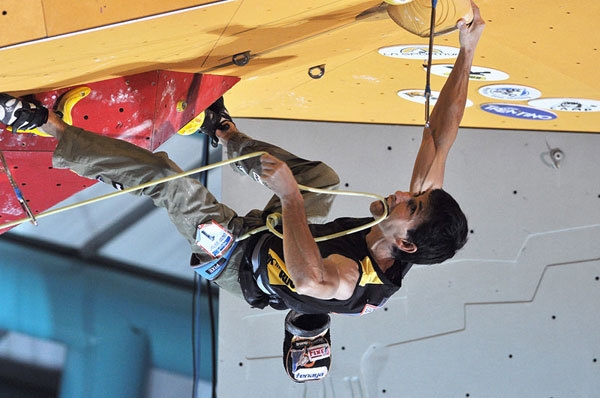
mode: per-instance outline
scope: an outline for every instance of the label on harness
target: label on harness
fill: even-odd
[[[297,370],[293,373],[295,380],[300,382],[312,380],[320,380],[326,377],[328,373],[328,368],[324,366],[312,368],[301,368]]]
[[[208,224],[202,224],[197,227],[196,240],[196,244],[212,256],[215,257],[221,257],[229,248],[234,241],[233,236],[219,224],[213,221]]]

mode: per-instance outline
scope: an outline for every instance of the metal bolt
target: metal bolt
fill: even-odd
[[[560,163],[562,160],[564,156],[563,152],[559,149],[555,148],[550,151],[550,156],[552,160],[553,164],[555,168],[559,168],[560,167]]]

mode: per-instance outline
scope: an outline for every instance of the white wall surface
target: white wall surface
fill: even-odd
[[[227,293],[221,293],[219,339],[219,397],[600,397],[600,135],[591,134],[502,131],[462,129],[449,157],[444,188],[456,197],[469,219],[471,232],[466,247],[443,265],[412,267],[401,289],[383,310],[361,317],[332,316],[333,361],[330,376],[321,382],[294,384],[284,372],[281,360],[284,312],[253,309]],[[387,194],[399,189],[408,190],[412,166],[420,142],[421,128],[411,127],[255,120],[237,120],[239,128],[256,138],[273,142],[305,158],[326,160],[341,175],[342,189]],[[263,187],[228,170],[223,170],[222,200],[242,214],[254,207],[262,207],[271,194]],[[338,197],[331,216],[366,216],[370,199]],[[548,148],[559,148],[565,153],[559,169],[552,166]]]

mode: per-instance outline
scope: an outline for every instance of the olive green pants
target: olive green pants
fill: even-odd
[[[53,156],[53,165],[57,168],[68,168],[81,176],[97,180],[117,187],[128,188],[183,172],[164,152],[154,153],[125,141],[111,138],[69,126],[61,137]],[[196,244],[196,233],[198,225],[213,221],[219,224],[235,237],[262,225],[264,213],[280,212],[281,208],[278,198],[274,195],[263,210],[253,210],[243,217],[237,215],[235,211],[220,202],[197,180],[191,177],[183,177],[135,191],[135,194],[149,196],[157,207],[165,207],[172,222],[183,237],[187,239],[193,252],[201,263],[215,259]],[[233,157],[259,151],[265,151],[285,162],[290,168],[298,183],[310,187],[335,189],[339,183],[339,177],[332,169],[322,162],[302,159],[276,146],[250,138],[243,133],[233,134],[227,145],[227,156]],[[242,296],[237,274],[247,242],[242,240],[233,253],[225,270],[214,282],[234,294]],[[325,218],[329,212],[334,196],[303,192],[307,216],[311,220]],[[260,159],[256,157],[233,165],[235,169],[249,175],[260,174]]]

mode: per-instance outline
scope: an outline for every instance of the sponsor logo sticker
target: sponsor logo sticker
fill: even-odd
[[[428,59],[429,49],[428,45],[399,45],[395,46],[383,47],[378,50],[379,54],[389,57],[394,58],[421,60]],[[433,46],[432,57],[433,60],[444,59],[449,59],[456,58],[459,52],[459,48],[448,46]]]
[[[234,241],[233,236],[222,226],[214,221],[211,221],[210,223],[198,225],[196,233],[196,244],[212,256],[215,257],[220,257],[226,252]]]
[[[530,106],[500,103],[487,103],[481,105],[481,109],[485,111],[496,115],[520,119],[527,120],[540,120],[544,121],[556,119],[557,115],[551,112],[541,109],[535,108]]]
[[[318,380],[323,378],[327,376],[328,372],[327,367],[319,367],[311,369],[302,368],[297,370],[294,374],[294,378],[299,381],[312,380]]]
[[[409,101],[419,103],[424,105],[426,101],[425,92],[423,89],[407,89],[403,90],[397,91],[397,95],[401,98]],[[436,103],[440,93],[439,91],[435,91],[431,90],[430,104],[432,106]],[[468,99],[467,99],[466,103],[466,107],[471,107],[474,103]]]
[[[529,105],[544,109],[568,112],[600,112],[600,101],[588,99],[566,98],[542,98],[534,100],[528,102]]]
[[[470,73],[470,80],[477,81],[500,81],[507,80],[510,76],[506,73],[495,69],[489,68],[476,66],[472,66]],[[431,66],[431,73],[435,75],[444,77],[448,77],[453,68],[454,65],[450,64],[437,64]]]
[[[328,358],[330,357],[330,348],[329,344],[321,344],[319,345],[308,347],[307,354],[310,362],[315,362],[318,360]]]
[[[538,98],[541,96],[541,92],[534,88],[526,86],[513,84],[496,84],[484,86],[479,89],[479,93],[484,96],[489,98],[503,100],[530,100]]]

